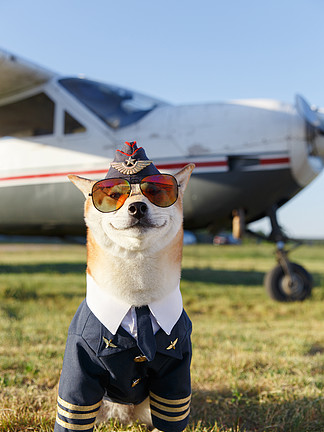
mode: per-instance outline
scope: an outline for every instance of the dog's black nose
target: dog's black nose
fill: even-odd
[[[130,204],[128,208],[128,210],[129,214],[137,219],[141,219],[145,214],[147,210],[147,205],[143,202],[135,202],[131,204]]]

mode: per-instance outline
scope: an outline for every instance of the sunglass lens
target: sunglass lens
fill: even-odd
[[[140,185],[143,195],[147,197],[151,202],[157,206],[162,207],[168,207],[175,203],[177,199],[178,195],[178,187],[176,179],[170,175],[158,175],[148,176],[142,179]]]
[[[115,211],[121,208],[130,193],[130,186],[127,180],[121,179],[105,179],[107,180],[102,180],[94,184],[92,191],[92,195],[93,203],[96,209],[102,212],[106,213]]]

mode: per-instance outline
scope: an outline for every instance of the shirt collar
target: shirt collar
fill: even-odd
[[[132,305],[119,299],[111,295],[99,287],[93,278],[87,273],[87,290],[86,299],[88,306],[92,312],[99,320],[111,333],[115,335],[123,319],[131,307]],[[148,305],[151,312],[162,329],[169,335],[182,313],[183,307],[182,298],[179,285],[163,298],[153,302]]]

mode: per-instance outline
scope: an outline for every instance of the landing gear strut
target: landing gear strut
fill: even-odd
[[[272,299],[283,302],[294,301],[302,301],[311,295],[313,283],[311,275],[300,265],[289,261],[288,256],[289,252],[299,246],[301,243],[297,243],[292,249],[288,250],[284,247],[288,239],[282,231],[278,223],[276,214],[277,208],[273,206],[268,213],[270,219],[272,230],[270,235],[266,239],[275,243],[277,247],[276,254],[278,265],[266,274],[264,281],[265,287],[267,292]]]

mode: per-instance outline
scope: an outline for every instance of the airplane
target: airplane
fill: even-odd
[[[273,100],[241,100],[218,103],[197,104],[176,106],[131,90],[81,77],[64,77],[4,50],[0,50],[0,234],[76,236],[84,234],[83,199],[66,177],[71,173],[93,179],[100,179],[104,177],[117,149],[126,141],[136,141],[145,147],[147,153],[161,171],[173,173],[192,161],[196,165],[184,201],[184,228],[192,230],[206,228],[214,233],[231,225],[236,238],[248,230],[247,225],[266,216],[270,218],[272,230],[267,240],[276,243],[278,264],[266,275],[265,284],[270,297],[278,301],[301,301],[311,295],[312,277],[301,265],[290,262],[286,245],[288,239],[277,221],[277,210],[298,193],[322,171],[324,159],[324,111],[309,105],[302,96],[297,95],[295,106]]]

